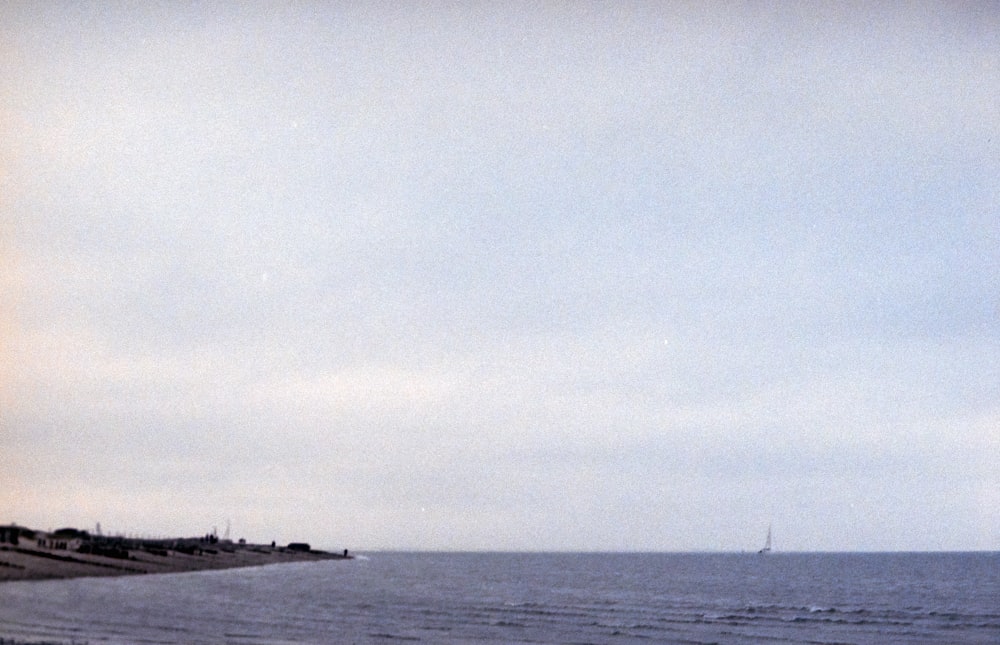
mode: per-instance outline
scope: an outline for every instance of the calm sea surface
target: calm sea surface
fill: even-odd
[[[117,643],[390,643],[398,640],[431,643],[987,643],[1000,644],[1000,553],[878,554],[478,554],[376,553],[348,562],[329,561],[199,573],[0,584],[0,637],[36,642]]]

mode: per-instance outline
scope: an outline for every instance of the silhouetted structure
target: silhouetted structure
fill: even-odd
[[[14,545],[19,545],[19,538],[21,531],[20,527],[12,525],[0,526],[0,543],[8,543]]]

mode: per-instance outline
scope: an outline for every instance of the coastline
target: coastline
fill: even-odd
[[[261,566],[297,562],[352,559],[351,555],[313,550],[306,544],[292,544],[287,547],[271,545],[236,543],[225,541],[210,542],[197,539],[181,539],[169,542],[136,541],[118,542],[114,547],[92,548],[69,548],[64,543],[45,541],[40,539],[26,540],[22,538],[15,543],[0,543],[0,582],[106,576],[116,576],[173,573]]]

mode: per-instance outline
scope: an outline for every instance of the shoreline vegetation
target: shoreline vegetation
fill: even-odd
[[[145,539],[95,535],[77,529],[65,528],[50,533],[13,525],[0,526],[0,583],[9,581],[57,579],[98,576],[119,576],[237,568],[306,561],[353,559],[347,550],[338,553],[316,550],[302,542],[279,546],[275,544],[249,544],[242,540],[235,542],[210,534],[198,537],[155,539]]]

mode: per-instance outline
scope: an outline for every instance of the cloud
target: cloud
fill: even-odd
[[[998,450],[988,431],[995,419],[997,238],[998,31],[990,11],[928,8],[462,7],[133,8],[104,11],[18,6],[2,10],[10,55],[0,65],[4,287],[2,411],[6,507],[23,521],[134,522],[155,531],[203,531],[227,517],[263,535],[283,535],[290,526],[382,548],[742,548],[769,519],[783,520],[783,545],[796,548],[980,548],[995,542],[997,520],[980,506],[995,478],[983,460]],[[135,518],[113,511],[125,499]],[[912,539],[914,523],[933,539]]]

